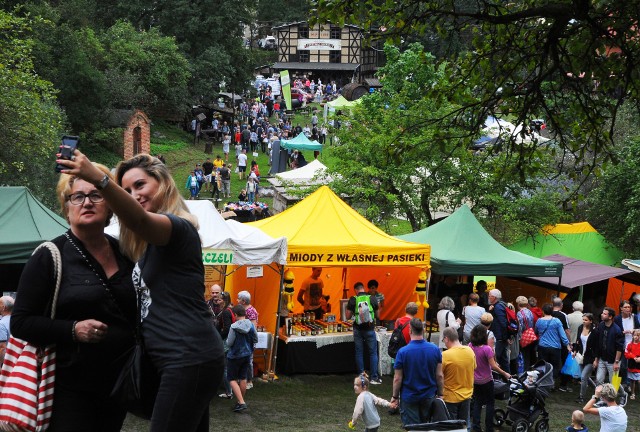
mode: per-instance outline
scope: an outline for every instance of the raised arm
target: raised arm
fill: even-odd
[[[156,245],[167,245],[170,239],[172,227],[170,219],[165,215],[146,210],[134,196],[141,196],[140,191],[148,184],[144,183],[151,177],[145,176],[145,178],[134,178],[131,185],[124,189],[113,181],[108,182],[101,191],[110,208],[118,217],[119,221],[147,242]],[[74,175],[99,187],[104,178],[105,174],[92,164],[90,160],[78,150],[74,150],[74,160],[57,160],[58,163],[67,167],[63,172],[68,174]]]

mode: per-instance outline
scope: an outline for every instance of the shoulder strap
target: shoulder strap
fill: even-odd
[[[450,313],[450,311],[447,311],[445,318],[445,328],[448,327],[449,327],[448,317]]]
[[[56,284],[52,299],[51,308],[51,320],[55,319],[58,296],[60,288],[61,283],[62,271],[62,266],[60,250],[58,248],[54,243],[50,242],[44,242],[37,247],[34,251],[33,254],[41,248],[46,248],[50,251],[54,265],[55,281]]]

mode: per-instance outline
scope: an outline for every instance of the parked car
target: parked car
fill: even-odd
[[[311,94],[305,91],[298,88],[291,88],[291,95],[292,99],[300,100],[300,94],[302,94],[304,99],[308,103],[312,102],[314,98]]]
[[[270,50],[275,50],[277,47],[277,42],[274,36],[267,36],[263,39],[258,40],[258,46],[263,49]]]

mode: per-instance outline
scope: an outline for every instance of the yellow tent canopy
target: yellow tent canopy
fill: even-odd
[[[279,214],[250,224],[263,230],[266,234],[276,237],[286,236],[288,243],[288,252],[287,265],[301,267],[428,267],[430,258],[430,246],[406,241],[390,236],[368,221],[341,199],[328,186],[324,186],[294,206]]]

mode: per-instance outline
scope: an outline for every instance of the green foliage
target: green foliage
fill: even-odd
[[[19,18],[7,12],[0,10],[0,97],[0,140],[3,144],[0,148],[0,184],[27,186],[37,196],[52,207],[54,198],[41,193],[55,184],[54,161],[65,117],[55,102],[55,91],[51,83],[44,80],[34,72],[32,52],[33,41],[29,37],[34,20]]]
[[[470,131],[476,132],[481,128],[488,114],[515,115],[517,123],[526,123],[533,118],[544,117],[556,136],[557,145],[568,159],[584,163],[581,172],[589,172],[613,155],[615,121],[624,100],[630,100],[637,104],[640,97],[640,76],[636,73],[640,47],[637,41],[637,13],[640,2],[636,0],[626,1],[623,8],[618,1],[554,2],[528,0],[507,3],[497,0],[433,0],[429,1],[413,0],[387,1],[315,0],[317,19],[356,24],[366,28],[384,28],[380,35],[398,43],[418,37],[429,37],[435,45],[450,43],[455,34],[462,42],[461,49],[441,50],[442,61],[455,60],[456,67],[449,70],[453,91],[472,89],[474,97],[467,100],[457,99],[462,109],[455,115]],[[540,145],[523,147],[514,138],[506,143],[504,150],[514,154],[523,161],[535,155]],[[521,163],[517,166],[527,177],[529,164]]]
[[[559,217],[558,204],[561,193],[543,182],[548,174],[552,160],[544,154],[531,153],[527,159],[521,161],[534,176],[524,180],[509,154],[487,152],[475,155],[469,152],[463,138],[466,134],[465,125],[457,122],[455,114],[459,109],[458,99],[472,100],[470,92],[454,92],[449,81],[451,66],[445,63],[437,63],[432,55],[424,52],[420,44],[411,44],[404,53],[394,46],[385,46],[388,63],[379,73],[384,87],[379,91],[362,99],[361,104],[354,108],[352,116],[341,118],[340,145],[333,151],[338,160],[334,167],[337,189],[350,195],[367,218],[382,226],[398,216],[406,218],[414,230],[430,225],[437,211],[451,212],[463,203],[469,203],[481,218],[496,219],[509,215],[512,226],[507,227],[510,236],[526,231],[531,220],[555,220]],[[541,197],[536,195],[547,189],[552,191]]]
[[[104,54],[104,60],[110,88],[119,89],[119,93],[111,92],[110,107],[117,108],[132,106],[137,107],[152,113],[158,108],[173,111],[181,110],[187,99],[187,86],[190,75],[188,60],[179,52],[174,38],[164,36],[156,29],[145,31],[138,31],[128,22],[119,21],[107,30],[101,37]],[[127,83],[120,88],[122,81]]]
[[[636,138],[627,142],[625,146],[618,151],[617,156],[620,164],[608,166],[604,171],[602,177],[598,179],[597,187],[590,194],[587,199],[588,216],[593,225],[609,240],[632,258],[640,257],[640,176],[637,171],[640,163],[640,139]]]

